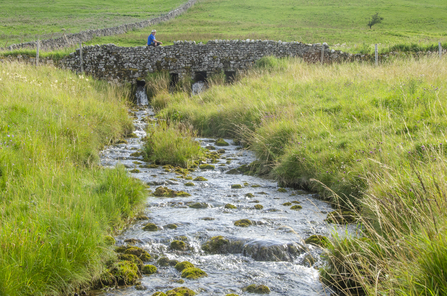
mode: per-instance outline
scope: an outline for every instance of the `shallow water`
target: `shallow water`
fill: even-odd
[[[181,278],[175,267],[159,267],[155,261],[146,263],[157,265],[158,273],[141,278],[141,284],[148,289],[141,292],[132,287],[103,292],[103,295],[150,295],[157,291],[164,291],[177,287],[186,286],[202,295],[225,295],[232,292],[241,295],[254,295],[243,292],[242,288],[250,284],[265,284],[271,289],[270,295],[329,295],[330,290],[319,282],[317,268],[322,264],[320,256],[321,251],[310,245],[306,245],[303,240],[313,234],[330,235],[334,230],[323,221],[331,207],[323,201],[313,198],[311,194],[286,188],[287,192],[278,192],[279,187],[275,181],[239,174],[225,174],[228,170],[250,163],[255,160],[253,153],[241,149],[229,139],[224,139],[231,145],[222,147],[214,146],[215,139],[201,138],[197,139],[204,147],[212,145],[219,149],[226,149],[213,170],[202,170],[198,169],[189,175],[193,177],[204,176],[208,181],[201,182],[182,179],[173,172],[167,172],[161,167],[151,169],[139,167],[146,164],[141,157],[129,156],[141,148],[146,126],[142,119],[154,115],[151,108],[134,112],[137,118],[135,123],[137,138],[128,139],[128,143],[109,147],[101,153],[101,162],[103,166],[112,167],[121,162],[129,171],[137,168],[140,172],[131,175],[151,185],[151,190],[161,186],[190,193],[191,197],[163,198],[148,196],[145,212],[150,221],[138,221],[116,238],[117,245],[126,245],[125,239],[136,239],[140,241],[136,245],[148,251],[153,256],[163,256],[181,261],[189,261],[206,272],[209,276],[196,280],[187,280],[182,284],[175,282]],[[224,236],[232,243],[227,253],[211,255],[206,253],[201,249],[201,245],[213,236]],[[187,236],[188,251],[176,251],[170,249],[170,242],[179,236]],[[240,219],[249,219],[257,223],[246,228],[234,226],[234,222]],[[153,222],[163,229],[155,232],[143,231],[143,225],[148,222]],[[296,211],[282,204],[293,201],[299,202],[303,209]],[[186,206],[192,202],[207,203],[207,208],[196,209]],[[223,207],[228,203],[235,205],[238,209],[227,209]],[[164,226],[173,223],[179,227],[171,230]],[[233,184],[242,184],[242,189],[230,189]],[[254,209],[254,204],[261,204],[264,208],[260,210]],[[195,186],[184,186],[188,182],[193,182]],[[250,192],[254,197],[246,196]],[[309,261],[310,256],[315,259]]]

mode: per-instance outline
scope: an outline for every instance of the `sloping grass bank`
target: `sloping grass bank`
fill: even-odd
[[[71,292],[77,287],[88,285],[89,281],[100,274],[106,261],[114,255],[106,246],[105,236],[118,229],[138,206],[143,197],[144,186],[129,177],[124,168],[103,169],[98,166],[98,152],[101,147],[131,132],[132,124],[128,116],[125,101],[125,90],[112,88],[105,83],[92,80],[50,67],[32,67],[21,64],[0,63],[0,295],[58,295]]]
[[[270,174],[282,183],[315,191],[338,206],[352,208],[361,215],[360,221],[367,230],[361,239],[334,239],[328,255],[328,264],[322,274],[326,281],[347,293],[366,292],[370,294],[385,292],[391,295],[440,294],[446,289],[447,259],[445,244],[446,168],[445,164],[447,116],[445,111],[447,107],[446,98],[447,59],[396,60],[379,67],[367,64],[339,64],[328,66],[310,65],[294,60],[278,60],[266,58],[262,62],[263,66],[243,77],[232,85],[215,85],[202,94],[191,97],[181,92],[168,96],[164,92],[154,98],[153,104],[161,109],[159,116],[191,124],[204,136],[238,137],[247,141],[260,159],[271,168]]]

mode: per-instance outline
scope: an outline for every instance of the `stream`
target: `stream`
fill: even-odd
[[[224,139],[230,146],[216,146],[216,149],[223,149],[217,163],[213,163],[216,169],[206,170],[197,169],[189,174],[194,179],[200,176],[208,181],[185,180],[173,172],[168,172],[160,166],[156,168],[145,168],[146,163],[141,156],[130,156],[142,148],[143,144],[142,138],[146,136],[146,117],[155,117],[150,106],[133,112],[135,116],[135,134],[139,137],[127,139],[128,143],[110,146],[101,152],[101,164],[105,167],[113,167],[120,163],[128,169],[132,176],[150,185],[152,191],[161,186],[191,194],[191,196],[169,198],[148,196],[146,203],[145,214],[149,217],[149,221],[137,221],[116,238],[116,246],[127,245],[130,239],[134,240],[134,245],[143,248],[154,257],[167,257],[171,260],[189,261],[207,273],[208,277],[180,282],[180,273],[172,266],[160,267],[155,260],[147,263],[158,267],[157,273],[143,277],[140,282],[147,290],[137,290],[135,286],[110,290],[99,295],[151,295],[157,291],[165,291],[177,287],[186,286],[201,295],[225,295],[231,293],[242,295],[252,295],[241,289],[251,284],[262,284],[268,286],[271,291],[269,295],[330,295],[331,291],[319,281],[318,269],[322,264],[320,248],[305,244],[304,239],[314,234],[330,236],[334,229],[323,221],[332,208],[326,203],[303,191],[288,188],[280,189],[275,181],[242,174],[225,174],[230,170],[255,161],[254,154],[238,146],[230,139]],[[202,244],[216,236],[222,236],[229,242],[226,249],[219,254],[209,254],[202,250]],[[185,241],[188,247],[186,251],[171,250],[170,242],[176,239]],[[251,219],[255,224],[248,227],[237,227],[233,223],[240,219]],[[203,147],[215,146],[216,139],[208,138],[197,138]],[[142,226],[151,221],[160,227],[159,231],[144,231]],[[302,205],[301,210],[291,210],[291,205]],[[201,203],[201,208],[188,207],[193,203]],[[233,204],[236,208],[225,208],[225,204]],[[168,224],[177,224],[177,229],[171,229]],[[230,188],[236,184],[240,184],[242,188]],[[262,209],[255,209],[256,204],[263,205]],[[189,182],[193,182],[195,186],[185,186]]]

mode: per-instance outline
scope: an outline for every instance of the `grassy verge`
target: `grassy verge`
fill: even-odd
[[[245,139],[261,160],[271,168],[270,174],[283,183],[316,191],[336,205],[350,208],[359,213],[365,229],[362,239],[335,239],[328,252],[328,264],[322,274],[324,279],[347,294],[360,292],[414,295],[442,295],[445,290],[446,275],[445,238],[445,177],[447,172],[445,164],[446,140],[446,98],[447,59],[395,60],[379,67],[366,64],[341,64],[321,67],[291,60],[287,62],[267,58],[261,62],[263,66],[230,85],[215,85],[202,94],[192,97],[182,93],[157,95],[152,102],[161,110],[158,116],[192,125],[203,135],[237,137]]]
[[[132,131],[132,125],[127,115],[124,90],[111,88],[107,84],[48,67],[35,68],[21,64],[0,63],[0,264],[0,295],[58,295],[72,292],[76,287],[88,285],[91,279],[99,276],[107,259],[114,255],[106,246],[105,236],[118,229],[138,206],[143,197],[143,186],[128,176],[123,168],[103,169],[98,166],[98,149]]]
[[[49,58],[53,60],[54,61],[58,61],[69,55],[69,54],[73,52],[78,48],[74,47],[70,47],[72,48],[67,48],[59,50],[51,51],[40,51],[39,53],[39,57],[40,59],[45,58]],[[20,55],[23,56],[31,57],[35,58],[36,56],[36,50],[26,49],[18,49],[20,50],[4,51],[0,51],[0,59],[3,57],[7,57],[9,56],[16,57]]]

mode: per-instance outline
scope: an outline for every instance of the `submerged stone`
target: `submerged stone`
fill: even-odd
[[[194,264],[193,264],[188,261],[185,261],[178,263],[175,265],[175,269],[179,271],[180,272],[187,268],[191,268],[195,267]]]
[[[211,221],[216,219],[212,217],[204,217],[199,219],[202,219],[200,220]]]
[[[218,146],[229,146],[229,143],[224,140],[223,138],[220,138],[216,140],[215,145]]]
[[[197,279],[199,278],[208,276],[207,273],[200,269],[195,267],[191,267],[183,270],[181,276],[182,278],[193,279]]]
[[[144,231],[158,231],[159,229],[159,228],[156,224],[152,223],[147,223],[143,228]]]
[[[234,222],[235,227],[236,226],[242,227],[246,227],[256,224],[252,222],[254,221],[252,221],[248,219],[241,219]]]

